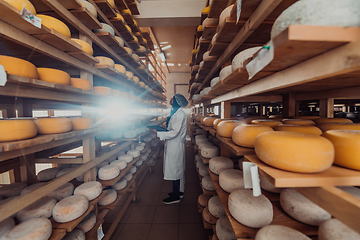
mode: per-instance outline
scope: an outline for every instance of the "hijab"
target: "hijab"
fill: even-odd
[[[167,129],[169,124],[170,119],[177,111],[180,107],[180,106],[176,100],[175,96],[173,99],[173,102],[171,110],[167,118],[166,127]]]

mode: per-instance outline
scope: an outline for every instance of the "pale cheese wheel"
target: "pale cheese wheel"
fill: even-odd
[[[127,185],[127,181],[128,182],[125,178],[123,178],[121,179],[112,186],[113,189],[117,191],[124,189]]]
[[[40,182],[42,183],[36,183],[28,186],[21,190],[23,191],[20,192],[20,196],[23,195],[24,195],[33,190],[45,184],[45,182]]]
[[[35,218],[50,218],[52,215],[52,210],[55,205],[58,201],[54,198],[48,197],[44,197],[24,208],[17,213],[17,219],[21,222],[27,221],[27,220]]]
[[[53,17],[41,14],[37,14],[36,16],[40,18],[41,18],[41,25],[43,25],[48,28],[53,29],[65,36],[69,38],[71,38],[71,34],[70,30],[65,23]]]
[[[226,214],[222,203],[219,196],[214,196],[210,198],[208,202],[208,209],[212,216],[217,217],[215,218],[219,218],[225,216],[226,216]]]
[[[144,160],[138,160],[135,164],[135,166],[141,166],[143,164]],[[135,167],[135,172],[132,171],[134,171],[133,168],[130,170],[133,174],[134,173],[136,172],[136,168]],[[146,158],[145,159],[146,161]]]
[[[110,164],[110,165],[105,166],[101,167],[98,171],[98,175],[99,179],[104,180],[109,180],[115,178],[120,174],[120,170],[118,166]]]
[[[207,117],[202,120],[202,124],[209,127],[212,127],[213,125],[214,120],[218,119],[215,117]]]
[[[270,182],[264,177],[261,175],[259,175],[260,179],[260,187],[267,191],[275,193],[279,193],[284,189],[282,188],[278,188]]]
[[[221,157],[215,157],[210,159],[209,163],[209,167],[210,171],[217,175],[218,175],[223,171],[227,169],[233,169],[234,167],[234,162],[229,158],[219,156]]]
[[[2,196],[6,198],[14,197],[15,196],[19,196],[21,191],[27,186],[27,184],[23,182],[17,182],[10,184],[6,184],[0,187],[0,196]]]
[[[215,188],[212,182],[212,180],[210,176],[205,176],[204,178],[203,176],[202,182],[201,182],[204,189],[205,189],[209,191],[215,191]]]
[[[127,181],[129,182],[131,179],[132,181],[133,175],[130,171],[129,173],[127,173],[124,177],[126,180]]]
[[[126,73],[126,69],[123,65],[119,64],[115,64],[115,67],[114,68],[121,73],[124,74]]]
[[[287,189],[283,189],[280,194],[280,202],[281,206],[285,212],[295,219],[303,223],[315,226],[318,226],[322,222],[331,218],[331,214],[326,211],[293,189],[289,188]]]
[[[133,79],[132,79],[135,83],[139,83],[140,82],[138,77],[137,76],[133,76]]]
[[[281,122],[276,120],[270,119],[256,119],[251,121],[252,124],[256,124],[272,127],[272,128],[278,126],[282,124]]]
[[[279,34],[289,26],[295,24],[304,25],[327,26],[350,27],[360,27],[360,17],[357,10],[360,9],[360,2],[356,0],[345,0],[341,1],[331,0],[326,1],[320,0],[303,0],[295,3],[282,12],[274,23],[271,32],[271,38],[273,38]]]
[[[0,239],[4,239],[2,237],[11,229],[15,226],[15,222],[13,218],[11,217],[9,217],[4,220],[0,222]]]
[[[75,188],[74,193],[74,195],[82,195],[87,197],[88,201],[90,201],[96,198],[101,194],[102,190],[102,186],[100,182],[96,181],[91,181],[82,184]]]
[[[82,89],[86,91],[91,91],[92,86],[91,82],[85,79],[77,78],[71,78],[71,84],[69,84],[73,87],[79,88]]]
[[[137,51],[139,52],[146,53],[146,51],[147,51],[145,47],[140,45],[140,47]]]
[[[231,65],[232,71],[235,71],[239,68],[245,68],[245,67],[244,63],[247,62],[245,61],[252,58],[256,52],[263,48],[261,47],[253,47],[242,51],[235,56],[232,61],[232,63]]]
[[[197,145],[202,143],[209,142],[209,139],[205,137],[206,138],[197,138],[196,137],[195,142]],[[203,135],[202,135],[200,136],[205,136]]]
[[[0,65],[2,65],[7,73],[15,75],[34,79],[38,79],[39,78],[36,66],[30,62],[22,59],[9,56],[1,55],[0,56]]]
[[[241,124],[243,124],[239,121],[235,120],[224,120],[226,121],[222,121],[216,126],[217,134],[218,134],[223,137],[228,137],[228,138],[232,137],[232,133],[235,127],[236,127]]]
[[[327,220],[323,222],[319,225],[318,235],[318,239],[321,240],[356,240],[360,239],[360,234],[338,220],[338,219],[333,218]]]
[[[132,80],[134,76],[134,73],[130,71],[126,71],[125,75],[127,76],[129,80]]]
[[[229,6],[222,11],[219,17],[219,27],[222,28],[226,22],[226,18],[229,17],[230,17],[231,12],[234,6],[234,4],[233,4]]]
[[[81,230],[85,233],[86,233],[92,229],[95,226],[96,222],[96,216],[94,212],[91,212],[75,227]]]
[[[76,229],[72,230],[73,231],[67,233],[62,239],[63,240],[86,240],[85,233],[80,229]]]
[[[220,73],[219,74],[219,81],[221,81],[225,79],[227,77],[233,72],[232,67],[230,64],[229,66],[227,66],[221,69]]]
[[[201,194],[198,198],[198,202],[201,206],[206,207],[207,207],[209,199],[213,196],[209,195]]]
[[[202,177],[209,176],[208,169],[207,171],[208,167],[207,165],[202,165],[200,166],[199,167],[199,175]]]
[[[330,130],[321,135],[331,141],[334,146],[335,150],[335,157],[334,164],[344,167],[356,170],[360,170],[360,130]]]
[[[144,150],[144,146],[143,145],[139,145],[138,147],[137,145],[135,149],[140,151]]]
[[[94,29],[93,31],[96,33],[106,32],[112,35],[113,36],[115,36],[115,32],[113,28],[109,25],[104,23],[100,23],[102,27],[101,29]]]
[[[127,164],[128,163],[124,160],[116,160],[112,162],[111,161],[110,165],[114,165],[118,166],[119,169],[122,170],[126,168]]]
[[[102,86],[95,86],[94,88],[93,86],[93,91],[103,96],[111,96],[112,94],[112,89],[108,87]]]
[[[220,218],[219,219],[216,223],[216,235],[219,240],[236,240],[235,234],[231,224],[227,216],[224,216]]]
[[[17,196],[15,196],[3,199],[4,200],[0,200],[0,206],[1,206],[9,202],[10,202],[16,198],[17,198],[18,194]],[[14,214],[10,216],[13,218],[17,217],[16,216],[16,213],[15,212]],[[2,198],[2,197],[0,194],[1,198]]]
[[[35,15],[36,15],[36,11],[34,7],[30,1],[26,0],[5,0],[5,2],[9,3],[11,5],[20,11],[21,11],[23,7],[25,8]]]
[[[296,132],[303,133],[312,134],[320,136],[322,133],[322,132],[319,128],[315,126],[305,125],[297,125],[283,124],[273,128],[276,131],[283,131]]]
[[[56,174],[56,177],[59,177],[73,170],[73,168],[65,168],[61,170]]]
[[[45,218],[34,218],[21,223],[17,225],[11,229],[4,235],[2,239],[7,240],[47,240],[50,238],[52,231],[52,227],[51,222],[49,219]]]
[[[240,189],[234,191],[229,195],[228,204],[229,211],[232,216],[243,225],[254,228],[260,228],[264,226],[268,225],[272,222],[273,218],[273,207],[270,201],[263,195],[256,197],[253,196],[253,191],[249,189]]]
[[[200,97],[200,94],[194,94],[192,98],[192,100],[196,101],[200,99],[201,95]]]
[[[236,169],[225,169],[227,170],[223,170],[219,175],[219,184],[221,188],[225,191],[229,193],[231,193],[236,190],[240,189],[244,189],[243,171]]]
[[[284,119],[281,121],[285,124],[298,125],[313,125],[314,127],[315,123],[315,122],[311,120],[305,119]]]
[[[124,40],[121,38],[117,36],[114,37],[119,44],[120,46],[124,47]]]
[[[138,62],[139,60],[139,56],[136,54],[132,54],[131,57],[132,57],[134,61]]]
[[[106,65],[113,68],[115,67],[115,62],[110,58],[101,56],[97,56],[95,57],[98,61],[99,59],[99,63],[95,64],[94,66],[98,65],[96,64],[101,64]]]
[[[314,119],[314,123],[315,121],[316,125],[319,125],[325,123],[353,123],[352,120],[345,118],[316,118],[318,119]]]
[[[52,192],[47,195],[47,197],[51,197],[54,198],[59,201],[63,199],[72,195],[74,191],[74,185],[72,183],[68,182],[69,183],[66,183]]]
[[[127,151],[127,154],[129,154],[133,156],[135,158],[140,156],[140,151],[135,149]]]
[[[70,119],[71,118],[61,117],[46,117],[44,118],[38,118],[34,120],[35,123],[39,134],[56,134],[63,133],[71,131],[72,127],[72,123]]]
[[[37,68],[39,79],[40,80],[47,82],[61,84],[66,85],[70,85],[71,83],[71,78],[69,74],[67,72],[56,69],[46,68]]]
[[[124,49],[130,56],[132,54],[132,50],[130,48],[126,47],[124,47]]]
[[[288,171],[307,173],[314,173],[323,171],[331,167],[334,160],[334,146],[328,139],[316,135],[293,132],[277,131],[272,132],[266,132],[259,135],[255,141],[255,151],[257,156],[264,162],[274,167]]]
[[[120,155],[118,158],[118,160],[122,160],[128,163],[132,162],[134,158],[133,155],[127,154],[122,154],[124,155]]]
[[[205,165],[202,161],[202,160],[198,162],[197,161],[196,166],[199,170],[200,168],[201,167]]]
[[[92,15],[96,18],[97,17],[97,13],[96,9],[90,2],[83,0],[75,0],[78,2],[83,6],[81,7],[85,7],[91,14]]]
[[[211,41],[211,44],[214,45],[217,40],[218,37],[218,33],[215,33]]]
[[[227,120],[233,120],[231,118],[227,118],[223,119],[221,118],[216,119],[213,123],[213,127],[216,131],[217,129],[217,127],[220,122]]]
[[[195,136],[195,140],[200,139],[207,139],[207,136],[205,135],[200,134],[202,135],[197,135]]]
[[[201,155],[205,158],[212,158],[218,156],[219,156],[219,148],[215,146],[204,146],[201,150]]]
[[[92,56],[93,54],[93,49],[91,45],[85,41],[79,39],[73,38],[70,39],[75,42],[81,46],[82,50]],[[89,4],[92,6],[90,3]]]
[[[275,131],[269,126],[260,125],[254,124],[242,124],[236,127],[235,127],[232,133],[232,141],[236,144],[243,147],[254,148],[255,146],[255,141],[256,137],[262,133],[271,131]]]
[[[255,240],[290,240],[288,239],[295,240],[312,240],[304,234],[292,228],[280,225],[269,225],[263,227],[256,233]]]
[[[324,124],[319,124],[318,127],[324,132],[328,131],[329,130],[360,130],[360,124],[358,123],[322,123]]]
[[[202,24],[202,25],[204,29],[206,26],[217,26],[219,21],[219,19],[217,18],[208,18],[204,19],[204,20]]]
[[[206,142],[201,142],[198,144],[197,145],[200,150],[201,150],[205,147],[210,147],[214,146],[213,143],[212,143],[208,141]]]
[[[216,84],[220,82],[220,78],[218,77],[216,77],[212,79],[210,83],[211,88],[213,88]]]
[[[72,123],[72,129],[73,131],[84,130],[92,128],[94,123],[92,118],[78,117],[77,117],[70,118]]]

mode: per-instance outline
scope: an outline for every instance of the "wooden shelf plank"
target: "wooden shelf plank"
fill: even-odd
[[[38,14],[42,12],[48,12],[53,10],[43,2],[40,0],[32,0],[31,2],[34,6]],[[59,0],[59,4],[60,3],[67,9],[77,9],[81,7],[81,4],[79,3],[75,0]]]
[[[112,203],[108,205],[101,206],[97,207],[100,209],[98,210],[105,209],[114,209],[114,206],[115,208],[121,199],[122,197],[122,195],[117,195],[117,196],[116,200]]]
[[[116,13],[115,9],[114,9],[110,6],[109,2],[108,2],[105,0],[96,0],[94,1],[96,4],[101,10],[105,15],[108,18],[113,18],[117,16]]]
[[[202,37],[205,39],[211,39],[215,33],[217,28],[217,25],[213,26],[208,25],[203,28],[203,32]]]
[[[124,77],[123,76],[123,75],[114,68],[109,66],[110,65],[102,64],[95,64],[94,67],[107,74],[112,75],[116,75]]]
[[[128,41],[128,43],[133,50],[135,51],[140,48],[140,46],[138,42],[132,41]]]
[[[122,21],[118,19],[109,19],[110,21],[113,25],[120,33],[122,35],[121,33],[124,32],[128,32],[128,28],[127,30],[125,23]],[[122,37],[124,37],[123,35]]]
[[[226,7],[228,3],[228,0],[213,0],[210,5],[210,10],[208,16],[210,18],[219,18],[219,17],[221,13]]]
[[[257,164],[261,174],[272,183],[277,187],[311,187],[334,186],[358,186],[360,179],[360,172],[353,170],[340,167],[334,165],[327,170],[319,173],[308,174],[304,173],[298,173],[290,172],[274,168],[264,163],[255,155],[250,156],[246,155],[245,159]]]
[[[210,47],[209,45],[209,55],[212,56],[217,56],[217,57],[222,55],[225,50],[226,50],[229,45],[229,43],[224,43],[215,41]]]
[[[96,58],[84,51],[80,51],[76,52],[68,52],[68,54],[86,63],[90,65],[95,64],[99,62],[100,61],[96,59]]]
[[[64,229],[52,229],[52,233],[49,239],[50,240],[61,240],[66,234],[66,230]]]
[[[222,137],[218,134],[215,136],[230,149],[236,156],[250,155],[255,155],[255,153],[254,149],[241,147],[234,144],[232,140],[229,138]]]
[[[199,51],[204,52],[206,52],[208,49],[211,43],[211,41],[209,40],[204,40],[200,41],[200,46]]]
[[[84,7],[80,7],[82,8],[71,10],[70,11],[71,13],[82,22],[85,26],[91,30],[97,29],[101,29],[102,27],[102,26],[95,16],[94,18],[94,16]]]

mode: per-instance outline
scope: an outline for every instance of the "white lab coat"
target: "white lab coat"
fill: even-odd
[[[164,148],[164,164],[163,168],[165,180],[178,180],[184,178],[185,164],[185,144],[187,125],[187,118],[185,113],[180,107],[174,115],[170,118],[168,126],[168,132],[157,132],[157,136],[162,140],[166,140]]]

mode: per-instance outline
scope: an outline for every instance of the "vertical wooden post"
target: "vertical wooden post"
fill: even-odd
[[[86,163],[95,158],[95,137],[90,137],[82,140],[83,148],[83,163]],[[93,168],[88,171],[84,173],[84,182],[92,181],[96,180],[96,168]]]
[[[264,116],[264,111],[263,108],[264,110],[264,105],[263,104],[259,104],[258,108],[259,114],[259,116]]]
[[[20,168],[21,182],[25,182],[29,184],[33,184],[36,183],[37,180],[35,166],[35,155],[33,154],[28,154],[30,155],[26,155],[19,158],[20,160]]]
[[[283,109],[282,114],[283,118],[287,118],[293,116],[295,116],[295,98],[294,94],[287,94],[283,95]]]
[[[295,116],[299,116],[300,110],[300,102],[295,102]]]
[[[229,101],[225,101],[227,102],[221,102],[221,118],[229,118],[231,115],[231,102]]]
[[[319,111],[319,115],[320,117],[333,118],[334,116],[334,99],[332,98],[328,98],[326,99],[320,99],[319,106],[320,110]]]

